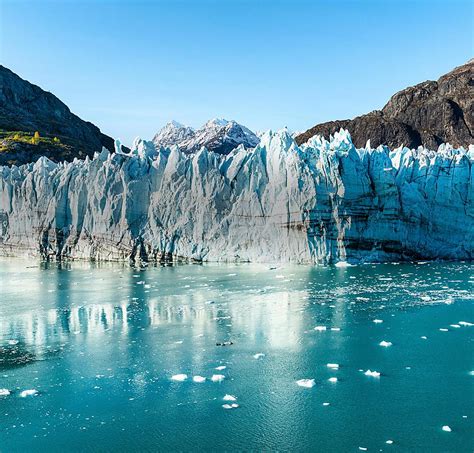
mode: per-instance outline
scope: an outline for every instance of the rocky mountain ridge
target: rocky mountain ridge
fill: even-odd
[[[375,148],[381,144],[391,147],[406,146],[413,149],[422,146],[436,150],[441,143],[449,143],[456,147],[467,147],[474,142],[474,58],[465,64],[442,76],[436,81],[427,81],[400,91],[393,96],[383,108],[350,120],[338,120],[319,124],[296,137],[297,144],[302,144],[314,135],[321,135],[327,138],[342,128],[349,130],[355,147],[364,147],[368,139]]]

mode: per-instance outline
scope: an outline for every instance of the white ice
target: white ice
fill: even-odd
[[[0,388],[0,396],[9,396],[11,392],[7,389],[4,388]]]
[[[37,395],[38,393],[39,392],[35,389],[27,389],[29,390],[25,390],[20,393],[19,396],[23,398],[25,397]]]
[[[307,388],[312,388],[315,384],[315,380],[313,379],[301,379],[296,381],[296,384],[299,386]]]
[[[181,382],[186,380],[188,376],[186,375],[188,374],[178,374],[171,376],[171,380],[176,381],[177,381]]]
[[[223,398],[224,401],[236,401],[237,399],[234,395],[226,394]]]
[[[384,341],[382,341],[378,344],[383,347],[388,347],[392,346],[392,342],[383,340]]]
[[[193,377],[193,382],[198,383],[202,383],[206,381],[206,378],[202,376],[201,376],[198,375]]]
[[[214,374],[213,376],[212,374],[211,381],[214,382],[220,382],[224,380],[225,378],[225,376],[221,374]]]
[[[380,377],[381,373],[376,371],[373,371],[369,369],[364,373],[367,376],[376,377]]]

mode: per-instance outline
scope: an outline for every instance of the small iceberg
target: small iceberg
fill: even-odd
[[[171,380],[175,381],[182,382],[186,380],[188,376],[185,374],[178,374],[171,376]]]
[[[226,394],[223,398],[224,401],[236,401],[237,399],[234,395]]]
[[[378,344],[383,347],[388,347],[392,346],[392,342],[388,341],[382,341]]]
[[[301,387],[308,388],[312,388],[315,384],[315,380],[313,379],[301,379],[296,381],[296,384]]]
[[[373,371],[369,369],[364,373],[367,376],[376,377],[380,377],[381,373],[376,371]]]
[[[202,376],[201,376],[198,375],[193,377],[193,382],[198,383],[202,383],[206,381],[206,378]]]
[[[257,353],[253,355],[254,360],[255,359],[259,359],[265,357],[265,354],[263,353]]]
[[[333,363],[328,363],[327,366],[328,368],[338,370],[339,368],[339,364]]]
[[[239,407],[239,405],[234,403],[235,404],[224,404],[221,406],[225,409],[234,409]]]
[[[224,365],[223,365],[216,367],[215,370],[221,371],[227,368],[226,367],[225,365]]]
[[[427,340],[427,336],[421,336],[420,338],[424,340]]]
[[[450,426],[446,425],[445,424],[442,428],[443,431],[448,432],[452,432],[452,428],[451,430]]]
[[[328,381],[333,383],[338,382],[338,378],[336,377],[332,377],[328,379]]]
[[[340,268],[352,267],[354,266],[346,261],[337,261],[339,262],[335,263],[335,267]]]
[[[34,396],[38,394],[38,391],[35,389],[27,389],[29,390],[25,390],[20,393],[19,396],[23,398],[30,396]]]
[[[318,331],[326,331],[327,329],[327,327],[325,326],[320,325],[313,328],[315,329],[313,330]]]
[[[470,327],[474,326],[474,323],[472,323],[464,321],[459,321],[458,324],[465,327]]]
[[[14,339],[10,339],[9,341],[8,339],[8,345],[12,345],[13,346],[18,344],[19,342],[19,341]]]
[[[373,322],[377,324],[383,323],[384,321],[380,319],[374,319]]]
[[[214,374],[213,376],[212,374],[211,381],[214,382],[220,382],[224,380],[225,378],[225,376],[221,374]]]
[[[2,388],[0,388],[0,397],[3,396],[9,396],[11,393],[8,389]]]
[[[394,441],[392,440],[387,440],[385,443],[390,445],[394,443]]]
[[[328,406],[331,404],[328,402],[323,402],[323,406]]]
[[[443,332],[447,332],[450,330],[446,328],[439,328],[439,331]]]

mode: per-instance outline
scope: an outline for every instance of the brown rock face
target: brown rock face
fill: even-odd
[[[423,145],[434,150],[442,143],[448,142],[454,146],[462,146],[466,147],[474,142],[474,59],[443,76],[437,81],[427,81],[405,89],[393,95],[381,111],[376,111],[355,118],[351,120],[333,121],[317,125],[295,138],[298,144],[302,144],[316,134],[323,135],[327,138],[342,127],[349,130],[353,141],[356,147],[363,147],[370,138],[371,146],[386,145],[390,147],[397,147],[403,145],[413,148]]]
[[[101,150],[103,145],[110,150],[114,150],[114,142],[112,138],[102,133],[98,127],[91,123],[83,120],[71,112],[67,106],[54,95],[21,78],[6,67],[0,65],[0,131],[18,131],[31,134],[38,130],[41,137],[50,138],[58,137],[62,146],[46,145],[42,142],[37,146],[21,142],[4,142],[0,154],[0,165],[11,161],[18,164],[34,161],[42,154],[55,161],[71,160],[75,157],[83,157]]]

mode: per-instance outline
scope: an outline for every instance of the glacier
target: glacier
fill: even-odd
[[[284,262],[321,264],[375,262],[424,259],[468,260],[474,257],[474,147],[455,149],[448,145],[441,145],[438,150],[377,147],[355,148],[347,131],[342,130],[327,140],[317,135],[299,147],[286,130],[265,133],[256,148],[246,149],[241,145],[225,156],[210,152],[204,147],[192,154],[183,153],[177,146],[156,148],[152,142],[136,139],[129,154],[123,154],[117,140],[115,153],[104,149],[93,157],[66,163],[54,163],[43,156],[37,162],[17,167],[0,166],[0,255],[18,256],[29,255],[50,259],[79,259],[147,261],[180,261]]]

